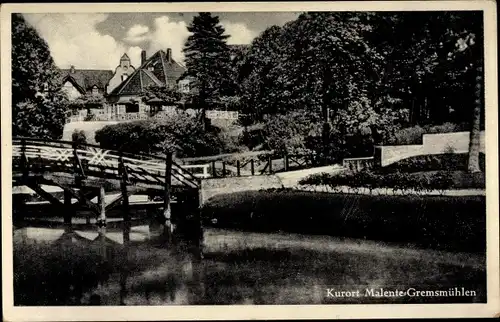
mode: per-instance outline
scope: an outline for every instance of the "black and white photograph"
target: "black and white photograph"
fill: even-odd
[[[222,3],[70,5],[2,5],[2,176],[3,296],[10,320],[89,320],[97,306],[120,309],[94,315],[95,320],[171,318],[188,319],[217,310],[218,319],[236,318],[223,310],[242,309],[238,315],[247,318],[296,317],[313,317],[316,309],[325,317],[392,317],[395,309],[412,316],[492,316],[499,313],[498,197],[496,7],[492,1],[418,2],[390,2],[346,3]]]

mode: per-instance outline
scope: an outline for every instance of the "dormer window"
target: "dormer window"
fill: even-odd
[[[123,74],[122,76],[121,74],[121,79],[122,83],[124,81],[128,78],[128,75],[127,74]]]
[[[96,95],[99,94],[99,91],[96,85],[95,84],[92,88],[92,95]]]

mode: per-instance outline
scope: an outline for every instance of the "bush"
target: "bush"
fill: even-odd
[[[458,124],[448,122],[441,125],[427,125],[422,127],[418,125],[412,127],[404,128],[396,132],[392,135],[383,139],[383,144],[388,145],[407,145],[422,144],[422,138],[423,134],[431,134],[448,133],[465,131],[469,131],[469,125],[464,123]]]
[[[437,171],[441,170],[460,171],[467,171],[468,153],[455,154],[453,153],[442,153],[444,154],[426,155],[416,156],[404,159],[377,170],[377,172],[384,173],[392,173],[396,171],[402,172],[406,172]],[[480,153],[480,167],[483,172],[485,171],[484,162],[484,153]]]
[[[167,118],[143,120],[109,125],[96,132],[95,139],[103,148],[121,150],[133,153],[163,153],[167,150],[175,153],[177,157],[192,157],[212,155],[237,151],[239,147],[234,137],[216,127],[210,126],[205,130],[198,118],[194,118],[181,110]]]
[[[368,171],[353,172],[345,171],[338,174],[316,174],[306,177],[298,182],[302,185],[325,185],[330,187],[335,190],[337,187],[344,186],[355,189],[360,188],[366,188],[370,190],[377,188],[389,188],[400,191],[403,193],[417,193],[434,190],[441,191],[451,189],[474,188],[484,188],[484,174],[482,182],[480,176],[476,176],[477,178],[467,180],[461,178],[466,178],[470,175],[465,172],[437,171],[431,172],[409,173],[402,172],[386,173],[387,174]]]
[[[75,129],[72,134],[72,141],[77,143],[78,144],[86,144],[87,142],[87,138],[85,132],[86,131]]]
[[[384,139],[384,144],[389,145],[403,145],[422,144],[422,135],[426,133],[424,128],[417,126],[402,129],[398,131],[392,136]]]
[[[466,123],[462,123],[458,124],[448,122],[441,125],[437,125],[429,126],[424,127],[427,133],[431,134],[446,133],[469,131],[470,125]]]
[[[266,136],[265,132],[261,129],[252,129],[248,131],[244,131],[241,135],[239,139],[239,143],[247,147],[251,150],[264,145]]]

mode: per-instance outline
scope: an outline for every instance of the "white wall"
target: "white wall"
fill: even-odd
[[[73,100],[81,96],[81,95],[77,89],[73,86],[73,84],[68,81],[63,85],[63,91],[66,92],[67,95],[69,100]]]
[[[454,153],[467,153],[469,148],[469,132],[455,132],[451,133],[431,134],[423,134],[423,145],[409,145],[387,146],[380,146],[376,148],[381,150],[381,166],[386,166],[406,158],[419,155],[440,154],[447,152],[447,150],[452,149]],[[480,152],[485,152],[485,140],[484,131],[482,131],[480,135]]]
[[[72,141],[72,134],[75,129],[84,131],[87,139],[87,143],[92,144],[97,144],[95,140],[95,132],[102,128],[106,126],[116,124],[121,122],[118,121],[84,121],[80,122],[73,122],[65,124],[63,132],[63,136],[62,140],[68,141]]]

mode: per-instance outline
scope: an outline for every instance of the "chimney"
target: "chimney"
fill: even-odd
[[[71,65],[70,68],[70,73],[73,74],[75,73],[75,69],[74,65]]]
[[[146,59],[146,51],[144,50],[142,50],[141,55],[141,65],[145,63]]]
[[[166,60],[170,62],[171,60],[172,62],[172,55],[171,48],[167,48],[166,53]]]

